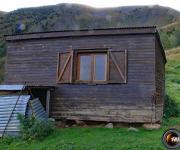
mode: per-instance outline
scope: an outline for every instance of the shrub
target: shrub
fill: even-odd
[[[170,80],[174,83],[179,84],[180,84],[180,79],[176,79],[178,78]]]
[[[14,140],[14,138],[10,137],[4,137],[0,139],[0,143],[6,145],[10,145]]]
[[[33,117],[24,117],[24,116],[20,114],[19,113],[18,118],[20,122],[20,128],[21,134],[23,139],[28,140],[41,139],[49,135],[53,132],[54,128],[54,126],[53,122],[49,120],[45,122],[37,119],[36,118],[32,116]]]
[[[177,117],[180,113],[179,109],[180,111],[178,104],[168,95],[165,96],[164,111],[164,118],[167,119],[170,117]]]
[[[180,70],[180,65],[179,65],[174,68]]]

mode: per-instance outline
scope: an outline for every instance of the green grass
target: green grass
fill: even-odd
[[[166,67],[166,90],[167,92],[171,97],[173,99],[180,105],[180,47],[173,49],[167,51],[166,54],[168,61]]]
[[[180,38],[179,40],[180,32],[180,21],[175,21],[177,22],[174,22],[170,24],[164,26],[160,28],[160,32],[161,40],[163,44],[163,46],[167,49],[176,47],[180,45]]]
[[[127,128],[116,128],[112,129],[100,128],[74,128],[56,129],[54,133],[41,141],[30,141],[32,142],[23,141],[20,139],[5,139],[0,141],[0,150],[25,150],[23,149],[30,150],[104,150],[108,149],[115,150],[120,149],[127,150],[125,149],[132,150],[164,150],[165,148],[162,143],[161,138],[163,133],[166,129],[174,127],[180,130],[180,117],[175,117],[177,118],[172,118],[168,121],[164,122],[159,130],[147,130],[140,127],[139,132],[128,131]],[[180,105],[180,46],[179,48],[168,50],[166,54],[167,56],[168,62],[166,66],[166,90],[169,95]]]
[[[54,133],[42,141],[33,141],[29,143],[25,141],[19,140],[7,140],[3,142],[0,145],[0,149],[21,150],[62,150],[100,150],[109,149],[113,150],[122,149],[126,150],[124,149],[140,150],[138,149],[154,150],[158,149],[159,150],[164,149],[164,147],[161,141],[161,138],[163,133],[167,128],[172,127],[178,124],[180,125],[180,117],[179,119],[175,118],[173,120],[173,118],[165,125],[163,125],[161,129],[157,130],[148,130],[140,128],[138,132],[128,131],[127,128],[116,128],[112,129],[100,128],[74,128],[56,129]]]

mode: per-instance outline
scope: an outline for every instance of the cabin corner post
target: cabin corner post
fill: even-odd
[[[48,117],[49,117],[50,109],[50,90],[47,90],[46,95],[46,112]]]

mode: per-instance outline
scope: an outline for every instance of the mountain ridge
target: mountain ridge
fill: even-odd
[[[156,25],[157,27],[162,29],[160,31],[163,38],[165,44],[165,48],[171,48],[175,45],[177,38],[175,34],[179,27],[173,27],[170,32],[164,28],[161,27],[171,24],[175,24],[180,21],[180,12],[171,8],[167,7],[163,7],[158,5],[142,6],[128,6],[105,8],[94,8],[89,6],[78,4],[70,4],[64,3],[55,5],[39,7],[27,8],[23,8],[19,9],[9,12],[4,12],[0,13],[0,55],[5,46],[4,35],[8,35],[20,33],[39,32],[55,31],[70,30],[91,29],[104,28],[115,28],[131,26],[149,26]],[[166,36],[171,36],[167,45],[165,42]],[[171,44],[173,40],[175,41],[173,44]]]
[[[20,33],[39,32],[55,31],[70,30],[90,29],[105,28],[115,28],[131,26],[149,26],[156,25],[160,28],[169,24],[176,24],[176,22],[180,22],[180,12],[171,8],[167,7],[163,7],[158,5],[142,6],[128,6],[105,8],[94,8],[89,6],[78,4],[70,4],[65,3],[61,4],[54,5],[41,7],[25,8],[18,9],[10,12],[4,12],[0,13],[0,49],[5,44],[4,40],[3,35],[7,35]],[[177,37],[174,36],[175,31],[172,31],[173,39]],[[165,32],[165,28],[160,31]],[[166,47],[171,49],[172,46]],[[164,36],[167,37],[166,33]]]
[[[70,30],[88,29],[105,28],[113,27],[114,28],[120,27],[135,26],[148,26],[155,25],[158,27],[163,45],[164,45],[165,49],[169,49],[175,47],[180,46],[180,25],[179,27],[180,19],[180,12],[171,8],[167,7],[163,7],[158,5],[144,6],[129,6],[105,8],[94,8],[89,6],[76,4],[67,4],[62,4],[47,6],[28,8],[23,8],[9,12],[0,12],[0,82],[4,81],[3,80],[4,74],[4,62],[6,54],[6,45],[4,39],[4,34],[8,35],[20,33],[39,32]]]
[[[26,30],[23,32],[41,31],[58,30],[62,30],[66,29],[68,30],[72,29],[93,28],[112,27],[133,26],[142,26],[153,25],[162,26],[180,20],[180,12],[170,8],[156,5],[154,6],[127,6],[111,8],[101,8],[99,9],[87,6],[76,4],[61,4],[55,5],[42,7],[30,8],[24,8],[20,9],[7,13],[5,13],[3,22],[6,27],[12,26],[13,30],[12,32],[16,32],[14,28],[15,28],[15,24],[22,22],[26,24]]]

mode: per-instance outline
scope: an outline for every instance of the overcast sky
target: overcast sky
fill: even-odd
[[[0,0],[0,11],[10,11],[15,10],[19,8],[34,7],[40,6],[51,5],[62,3],[76,3],[83,4],[99,8],[106,7],[113,7],[122,6],[141,5],[156,5],[156,4],[173,8],[180,11],[180,0]]]

